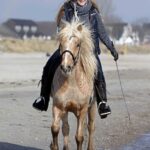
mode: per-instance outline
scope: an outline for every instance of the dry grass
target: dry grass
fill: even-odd
[[[5,38],[0,40],[0,51],[7,52],[16,52],[20,53],[33,52],[47,52],[51,53],[52,52],[58,48],[58,43],[54,40],[50,40],[50,41],[34,39],[32,40],[24,40],[8,38]],[[131,46],[124,45],[122,46],[116,46],[116,48],[119,52],[119,53],[123,54],[132,53],[141,54],[145,54],[150,53],[150,44],[146,44],[148,45]],[[109,52],[105,46],[103,45],[101,45],[101,48],[104,53],[109,53]]]
[[[7,38],[0,40],[0,51],[7,52],[17,52],[21,53],[30,52],[51,52],[55,50],[58,46],[57,42],[53,40],[48,41],[44,40],[32,39],[34,40],[24,40],[16,39]]]
[[[126,54],[130,53],[139,54],[146,54],[150,53],[150,44],[146,44],[148,45],[144,45],[130,46],[126,45],[116,46],[117,51],[121,54]],[[102,46],[101,45],[101,49],[102,49],[104,53],[108,53],[108,51],[106,47]]]

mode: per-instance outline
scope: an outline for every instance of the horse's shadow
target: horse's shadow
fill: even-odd
[[[30,147],[23,146],[9,143],[4,142],[0,142],[0,150],[43,150],[41,149]]]

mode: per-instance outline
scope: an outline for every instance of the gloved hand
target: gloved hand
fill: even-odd
[[[115,61],[117,61],[119,59],[119,55],[115,48],[114,47],[113,51],[111,51],[112,56],[113,56]]]

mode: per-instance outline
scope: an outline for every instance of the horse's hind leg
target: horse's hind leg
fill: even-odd
[[[80,115],[78,116],[77,117],[77,125],[76,138],[75,136],[77,145],[77,150],[82,150],[82,145],[84,140],[83,133],[84,123],[87,112],[87,107],[86,107],[80,111]]]
[[[62,131],[64,138],[64,145],[63,150],[68,150],[69,149],[68,145],[69,141],[69,130],[68,117],[68,113],[67,113],[63,116],[62,121]]]
[[[94,135],[95,125],[95,121],[96,109],[96,105],[95,101],[94,101],[89,108],[88,113],[88,127],[89,135],[88,146],[87,150],[94,150],[93,144],[93,140],[94,136],[92,135]]]
[[[51,129],[53,140],[53,141],[50,146],[51,150],[58,150],[59,149],[58,144],[58,135],[60,127],[60,122],[62,114],[62,111],[56,107],[54,105],[53,110],[53,119],[54,119],[52,124]]]

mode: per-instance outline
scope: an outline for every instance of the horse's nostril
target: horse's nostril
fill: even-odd
[[[67,67],[68,71],[72,70],[71,69],[71,66],[69,64]]]
[[[71,71],[71,69],[72,69],[70,65],[64,66],[65,65],[61,65],[60,67],[62,71],[66,73]]]
[[[60,66],[60,67],[62,71],[66,73],[67,72],[67,68],[63,65]]]

